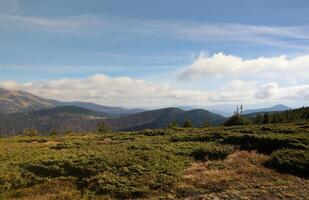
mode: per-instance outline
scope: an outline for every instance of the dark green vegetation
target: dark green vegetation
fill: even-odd
[[[309,119],[309,107],[304,107],[296,109],[280,112],[258,113],[257,113],[246,115],[244,116],[246,117],[252,121],[252,123],[261,124],[275,123],[279,123],[296,122],[305,121]]]
[[[309,195],[308,165],[309,145],[309,123],[304,123],[287,124],[260,125],[196,128],[186,128],[176,127],[165,129],[145,130],[138,132],[122,132],[112,133],[104,130],[98,134],[70,134],[62,136],[18,136],[0,139],[0,199],[128,199],[132,198],[159,199],[180,199],[185,198],[196,199],[306,199]]]
[[[224,122],[224,126],[228,126],[243,125],[249,125],[250,123],[250,121],[245,117],[239,114],[235,115],[231,117]]]
[[[253,124],[270,124],[281,123],[300,122],[304,122],[308,120],[309,118],[309,107],[303,107],[301,108],[288,110],[279,112],[279,111],[270,112],[266,112],[247,114],[236,114],[226,120],[223,124],[226,126],[244,125]]]
[[[301,176],[305,177],[309,177],[309,154],[308,149],[306,150],[285,149],[281,149],[272,153],[271,158],[271,159],[267,164],[271,167],[275,168],[282,171],[283,172],[292,173]]]

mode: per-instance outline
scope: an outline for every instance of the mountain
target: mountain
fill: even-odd
[[[16,112],[33,110],[37,110],[45,108],[49,108],[54,107],[54,105],[52,101],[42,98],[36,96],[29,93],[24,92],[20,91],[13,91],[7,90],[0,88],[0,113],[11,113]]]
[[[109,114],[110,115],[118,116],[125,115],[133,114],[145,111],[144,109],[128,109],[120,107],[118,107],[104,106],[89,102],[83,102],[75,101],[73,102],[57,102],[56,104],[60,106],[75,106],[91,110]]]
[[[212,109],[208,111],[221,115],[225,117],[229,117],[233,115],[233,112],[222,110],[218,110]]]
[[[197,127],[203,126],[204,123],[207,122],[214,125],[225,118],[220,115],[212,113],[206,110],[199,109],[187,111],[182,110],[178,108],[164,108],[166,109],[161,109],[149,111],[144,112],[131,115],[124,117],[113,119],[106,119],[105,121],[112,129],[117,130],[140,130],[148,128],[163,128],[168,126],[171,122],[175,122],[181,126],[186,120],[191,120],[194,126]]]
[[[198,108],[197,107],[189,106],[180,106],[176,107],[182,110],[187,111],[193,110]]]
[[[216,113],[223,116],[228,117],[232,116],[234,111],[236,110],[237,106],[238,105],[232,104],[216,104],[218,105],[214,105],[206,106],[205,109],[210,111],[211,112]]]
[[[176,108],[168,108],[143,112],[117,118],[112,118],[107,114],[73,106],[62,106],[53,108],[39,110],[35,111],[4,114],[0,114],[0,135],[12,135],[21,134],[25,128],[34,128],[43,134],[47,134],[53,130],[60,132],[72,131],[75,132],[88,132],[95,131],[97,128],[99,123],[105,122],[112,130],[140,130],[148,128],[162,128],[167,127],[170,123],[175,121],[181,126],[185,120],[191,120],[194,126],[198,127],[203,125],[206,121],[212,124],[217,124],[222,121],[225,117],[201,109],[186,111]]]
[[[291,108],[282,104],[279,104],[268,108],[252,109],[246,110],[242,113],[245,115],[246,115],[254,113],[259,113],[272,112],[285,111],[291,109]]]
[[[70,116],[76,116],[89,118],[89,116],[92,116],[96,118],[98,117],[102,118],[102,117],[106,118],[111,116],[110,115],[106,113],[99,112],[75,106],[58,106],[60,107],[56,107],[47,109],[43,109],[30,112],[28,113],[34,116],[46,116],[51,117]]]
[[[9,113],[31,111],[55,107],[60,106],[72,106],[79,107],[87,109],[108,114],[110,116],[117,117],[136,113],[146,111],[141,109],[129,109],[118,107],[103,106],[97,104],[86,102],[63,102],[55,100],[47,99],[42,98],[23,91],[13,91],[0,88],[0,113]]]
[[[91,130],[87,122],[105,119],[111,116],[106,114],[74,106],[61,106],[57,107],[45,109],[26,112],[10,113],[4,113],[0,114],[0,135],[10,135],[21,134],[25,128],[34,128],[43,133],[48,133],[52,131],[52,130],[56,130],[60,132],[64,132],[70,130],[78,132]]]

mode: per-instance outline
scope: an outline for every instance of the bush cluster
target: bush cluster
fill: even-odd
[[[289,137],[280,137],[280,135],[271,134],[265,135],[242,134],[238,134],[236,135],[227,135],[223,137],[223,141],[224,143],[236,145],[240,147],[240,149],[247,150],[256,150],[260,152],[269,154],[276,150],[285,148],[296,149],[309,149],[308,147],[299,140],[295,138]]]
[[[286,149],[282,149],[276,151],[271,154],[271,158],[266,164],[266,166],[271,167],[280,171],[289,173],[294,174],[305,177],[309,177],[309,150],[300,150]]]
[[[208,143],[208,145],[197,149],[192,152],[192,156],[197,160],[213,160],[224,159],[232,152],[234,148],[232,146],[228,145],[221,145],[214,143]]]

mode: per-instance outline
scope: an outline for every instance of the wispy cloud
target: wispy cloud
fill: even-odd
[[[251,43],[282,47],[309,50],[308,46],[301,43],[305,41],[308,42],[309,38],[308,32],[309,28],[308,26],[290,26],[286,27],[274,26],[261,26],[244,24],[214,23],[203,23],[181,22],[177,21],[171,22],[164,22],[158,21],[156,22],[147,24],[145,30],[150,30],[149,33],[156,34],[162,34],[162,32],[169,36],[178,38],[186,40],[205,41],[234,41]],[[162,30],[157,32],[152,30]]]
[[[246,24],[220,23],[201,23],[186,21],[147,20],[127,18],[122,18],[100,15],[83,15],[57,18],[57,17],[22,16],[20,15],[2,15],[0,18],[2,20],[1,24],[6,22],[19,27],[29,30],[44,30],[50,32],[76,34],[86,34],[98,37],[110,37],[116,40],[120,38],[129,40],[132,39],[137,39],[141,36],[146,37],[168,38],[174,40],[207,41],[220,41],[227,42],[232,41],[288,48],[303,50],[309,50],[308,44],[309,42],[309,27],[305,25],[303,26],[262,26]]]
[[[12,15],[0,15],[1,24],[5,24],[8,23],[9,27],[14,29],[21,29],[27,31],[44,31],[54,33],[64,33],[78,35],[95,35],[91,33],[95,27],[99,25],[102,27],[105,23],[95,16],[86,15],[82,15],[58,18],[54,17],[42,17],[34,16]]]

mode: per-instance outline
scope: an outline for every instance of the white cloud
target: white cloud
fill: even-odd
[[[142,80],[138,80],[126,77],[111,78],[101,74],[102,75],[97,75],[91,76],[85,79],[68,79],[54,80],[43,82],[32,82],[19,84],[13,81],[0,82],[0,86],[6,88],[24,90],[40,96],[67,101],[79,100],[84,101],[89,101],[107,105],[137,107],[143,107],[145,106],[154,107],[166,105],[189,104],[190,102],[207,101],[207,95],[202,92],[176,89],[166,84],[154,84],[146,82]]]
[[[259,99],[267,99],[273,97],[273,96],[278,94],[279,86],[277,83],[273,82],[265,84],[264,84],[259,87],[259,88],[255,93],[255,97],[257,97]]]
[[[180,79],[190,79],[202,77],[220,77],[224,76],[229,77],[238,77],[251,75],[258,76],[258,75],[278,77],[282,78],[287,76],[295,78],[307,78],[309,75],[309,55],[305,55],[296,57],[290,59],[286,56],[271,57],[269,58],[264,57],[260,57],[253,59],[244,59],[240,57],[232,55],[227,55],[223,53],[219,53],[209,56],[203,53],[194,61],[194,63],[180,72]]]
[[[108,105],[130,107],[146,107],[151,108],[167,106],[194,105],[207,106],[220,103],[232,103],[236,104],[243,103],[243,104],[255,102],[255,103],[266,102],[282,102],[304,100],[309,100],[309,85],[301,85],[282,87],[278,84],[274,82],[263,84],[254,81],[248,82],[237,80],[232,81],[215,91],[208,91],[188,90],[178,89],[167,84],[161,83],[152,83],[142,80],[135,79],[128,77],[120,77],[112,78],[102,74],[98,74],[84,79],[64,79],[39,82],[17,83],[13,81],[6,81],[0,82],[0,87],[16,90],[24,90],[39,96],[65,101],[88,101],[98,103],[104,105]]]
[[[4,81],[0,82],[0,87],[10,90],[16,90],[20,89],[20,86],[17,82],[10,80],[6,81]]]
[[[209,99],[208,97],[209,102],[216,103],[214,102],[221,103],[250,103],[254,102],[255,103],[266,102],[270,103],[271,102],[279,102],[283,103],[289,101],[302,101],[309,100],[309,85],[307,84],[291,86],[281,86],[275,82],[270,82],[263,84],[258,83],[260,82],[254,81],[249,81],[235,80],[228,83],[215,92],[209,93]]]

